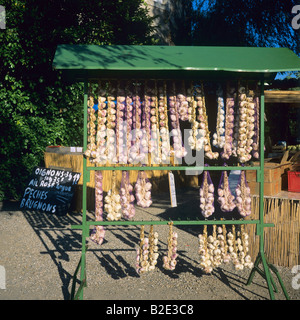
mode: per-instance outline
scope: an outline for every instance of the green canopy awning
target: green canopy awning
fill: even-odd
[[[192,78],[220,77],[257,79],[263,77],[267,79],[274,78],[277,72],[294,71],[300,70],[300,58],[290,50],[285,48],[241,47],[214,47],[192,46],[173,46],[117,45],[106,46],[90,45],[58,45],[53,63],[53,68],[62,70],[70,79],[81,80],[85,78],[120,78],[124,77],[147,78],[187,77]]]

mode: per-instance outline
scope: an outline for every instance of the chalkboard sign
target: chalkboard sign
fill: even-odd
[[[35,167],[28,184],[24,192],[23,197],[20,203],[20,208],[37,211],[41,211],[53,214],[61,215],[65,215],[68,211],[75,190],[74,190],[80,178],[81,174],[70,171],[45,168],[39,167]]]

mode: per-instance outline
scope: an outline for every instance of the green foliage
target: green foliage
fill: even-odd
[[[43,165],[44,149],[49,145],[82,146],[83,124],[83,87],[81,83],[68,84],[63,81],[59,72],[52,69],[52,62],[57,45],[65,43],[104,44],[151,44],[152,19],[148,17],[146,8],[141,6],[142,0],[115,1],[107,0],[98,1],[92,0],[68,0],[64,1],[52,0],[47,1],[29,0],[0,0],[0,5],[4,6],[6,11],[6,30],[0,30],[0,126],[1,133],[0,138],[0,201],[6,198],[18,199],[22,194],[26,182],[34,166]]]

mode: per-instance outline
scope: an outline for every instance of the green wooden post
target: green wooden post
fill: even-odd
[[[79,295],[79,299],[83,299],[83,287],[86,286],[86,239],[89,235],[89,228],[87,225],[86,217],[87,201],[87,183],[89,180],[90,173],[87,169],[87,161],[86,157],[83,157],[83,184],[82,207],[82,241],[81,264],[80,277],[81,285]],[[88,115],[87,108],[88,97],[87,86],[87,79],[85,79],[84,84],[84,125],[83,150],[85,151],[87,148],[87,122],[88,124],[87,113]]]

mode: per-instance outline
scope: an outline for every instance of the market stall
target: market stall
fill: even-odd
[[[85,156],[83,160],[83,202],[82,223],[71,227],[82,231],[82,253],[74,278],[72,294],[74,298],[83,298],[83,289],[86,284],[86,271],[87,239],[101,244],[105,235],[105,226],[112,225],[126,226],[131,225],[141,226],[140,247],[136,260],[138,274],[154,269],[157,257],[155,233],[151,232],[149,238],[144,237],[144,226],[166,225],[169,229],[168,254],[163,257],[164,268],[171,270],[176,268],[176,254],[177,233],[171,229],[176,225],[203,225],[203,231],[199,236],[199,266],[207,274],[222,263],[232,261],[237,271],[247,267],[252,269],[248,282],[250,284],[256,271],[266,279],[271,300],[275,298],[274,294],[275,288],[271,270],[276,275],[287,298],[287,294],[276,268],[267,261],[264,248],[264,228],[273,226],[272,222],[266,223],[264,216],[264,86],[264,80],[273,78],[277,72],[300,70],[300,59],[290,50],[281,48],[195,47],[62,45],[57,48],[53,64],[55,68],[61,70],[70,79],[84,82],[84,127],[83,148]],[[202,172],[199,193],[199,219],[191,220],[185,217],[177,221],[134,221],[134,204],[146,207],[151,205],[151,183],[148,179],[146,172],[166,169],[170,171]],[[258,216],[255,220],[251,207],[250,189],[247,184],[246,174],[249,170],[256,171],[259,185],[259,202],[256,209]],[[92,171],[95,176],[95,221],[87,221],[86,216],[87,199],[86,192]],[[103,197],[103,171],[122,172],[120,189],[116,190],[114,177],[107,199]],[[256,259],[248,255],[249,235],[246,228],[255,224],[259,243],[259,249]],[[214,117],[205,95],[212,90],[217,91],[218,101]],[[233,171],[241,172],[238,183],[234,191],[229,187],[228,176]],[[131,171],[139,171],[139,178],[134,188],[128,179]],[[219,174],[219,184],[217,188],[212,181],[211,174]],[[215,209],[218,205],[223,215],[221,219],[215,219]],[[76,276],[80,269],[80,285],[75,295]],[[190,151],[197,153],[193,163],[187,157]],[[188,136],[185,141],[182,128],[188,126]],[[95,110],[95,96],[98,102]],[[213,227],[210,234],[208,226]],[[213,118],[215,125],[211,126]],[[253,160],[258,161],[254,166]]]

